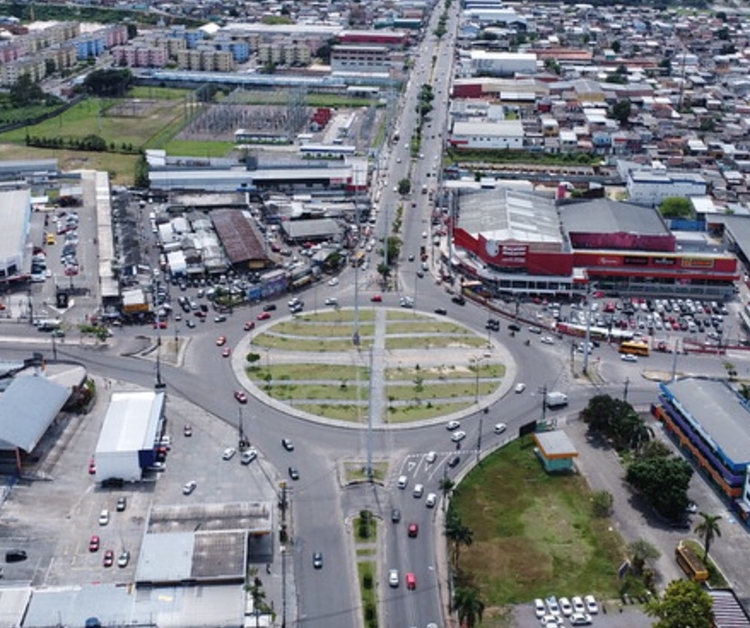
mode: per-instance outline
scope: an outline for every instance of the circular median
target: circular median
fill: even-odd
[[[254,394],[264,395],[308,414],[354,423],[393,424],[435,418],[469,409],[497,394],[506,378],[507,354],[471,329],[445,317],[402,309],[368,308],[309,312],[277,322],[255,332],[237,352],[237,359],[243,360],[244,373]]]

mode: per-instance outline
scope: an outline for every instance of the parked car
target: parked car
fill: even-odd
[[[89,546],[89,551],[92,552],[96,552],[99,550],[100,546],[100,538],[98,535],[94,535],[90,537]]]
[[[129,562],[130,558],[130,552],[127,550],[123,550],[117,560],[118,567],[123,568],[127,566]]]
[[[236,449],[234,448],[227,448],[223,451],[222,455],[222,459],[226,461],[228,461],[232,459],[236,453]]]
[[[103,559],[103,563],[104,567],[110,567],[113,565],[114,561],[114,551],[110,549],[105,551]]]

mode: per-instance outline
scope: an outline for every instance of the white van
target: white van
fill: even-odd
[[[424,492],[424,486],[421,484],[416,484],[413,491],[413,496],[416,498],[421,498]]]
[[[403,475],[398,478],[397,484],[398,488],[402,490],[406,488],[408,483],[408,479],[407,476]]]

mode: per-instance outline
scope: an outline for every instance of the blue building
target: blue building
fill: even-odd
[[[91,36],[88,35],[78,38],[75,42],[78,60],[83,60],[94,57],[100,56],[105,50],[105,40],[103,36],[95,35]]]

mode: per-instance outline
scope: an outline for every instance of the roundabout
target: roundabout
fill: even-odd
[[[352,427],[369,423],[374,427],[409,425],[444,417],[461,418],[493,403],[511,388],[517,368],[509,352],[501,345],[458,322],[438,315],[397,308],[348,308],[306,313],[283,319],[255,330],[238,344],[232,354],[232,367],[239,382],[248,392],[263,402],[302,418],[337,422]],[[358,347],[352,340],[359,338]]]

